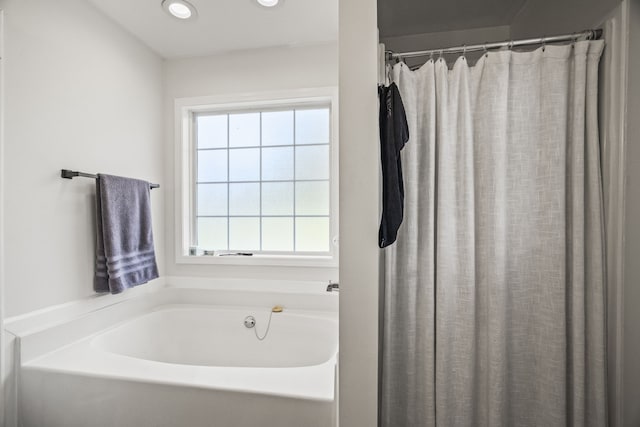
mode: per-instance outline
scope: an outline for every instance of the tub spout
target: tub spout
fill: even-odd
[[[337,283],[333,283],[330,281],[327,287],[327,292],[339,292],[339,284]]]

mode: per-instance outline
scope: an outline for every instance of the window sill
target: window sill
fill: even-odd
[[[200,255],[196,256],[178,255],[175,262],[179,264],[204,265],[226,265],[249,266],[262,266],[317,267],[327,267],[338,268],[338,261],[337,257],[327,256],[290,256],[264,255],[242,256],[222,256]]]

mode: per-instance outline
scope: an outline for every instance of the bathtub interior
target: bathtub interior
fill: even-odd
[[[163,305],[152,311],[110,329],[94,337],[89,344],[96,349],[128,357],[173,364],[241,368],[278,368],[320,365],[334,358],[338,349],[338,328],[337,313],[285,309],[282,313],[272,313],[269,308],[192,305]],[[244,319],[248,316],[254,316],[257,322],[254,329],[244,327]],[[257,338],[256,333],[261,337],[266,334],[270,315],[271,319],[268,332],[262,341]]]

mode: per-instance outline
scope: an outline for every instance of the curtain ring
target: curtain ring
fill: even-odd
[[[429,60],[432,61],[433,61],[434,52],[432,51],[430,51]]]
[[[466,60],[466,45],[463,45],[463,47],[462,58]]]
[[[514,43],[512,39],[510,42],[509,40],[508,46],[508,50],[510,50],[510,52],[513,48],[513,43]]]
[[[488,55],[487,42],[485,42],[483,46],[484,51],[485,55],[485,57],[488,57]]]
[[[541,40],[542,46],[542,51],[545,52],[546,48],[546,36],[543,36]]]

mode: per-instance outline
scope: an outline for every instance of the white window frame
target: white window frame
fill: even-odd
[[[339,234],[338,223],[338,178],[338,91],[336,87],[318,88],[242,94],[181,98],[175,99],[175,197],[174,201],[175,215],[175,261],[179,264],[203,264],[328,267],[338,267],[338,239]],[[193,114],[203,112],[216,112],[225,113],[230,111],[248,109],[256,110],[283,107],[303,107],[307,105],[317,105],[321,103],[329,105],[330,109],[330,235],[330,249],[328,255],[286,253],[280,254],[255,254],[251,256],[231,256],[189,255],[189,248],[191,240],[195,190],[193,176],[195,153],[193,129]]]

